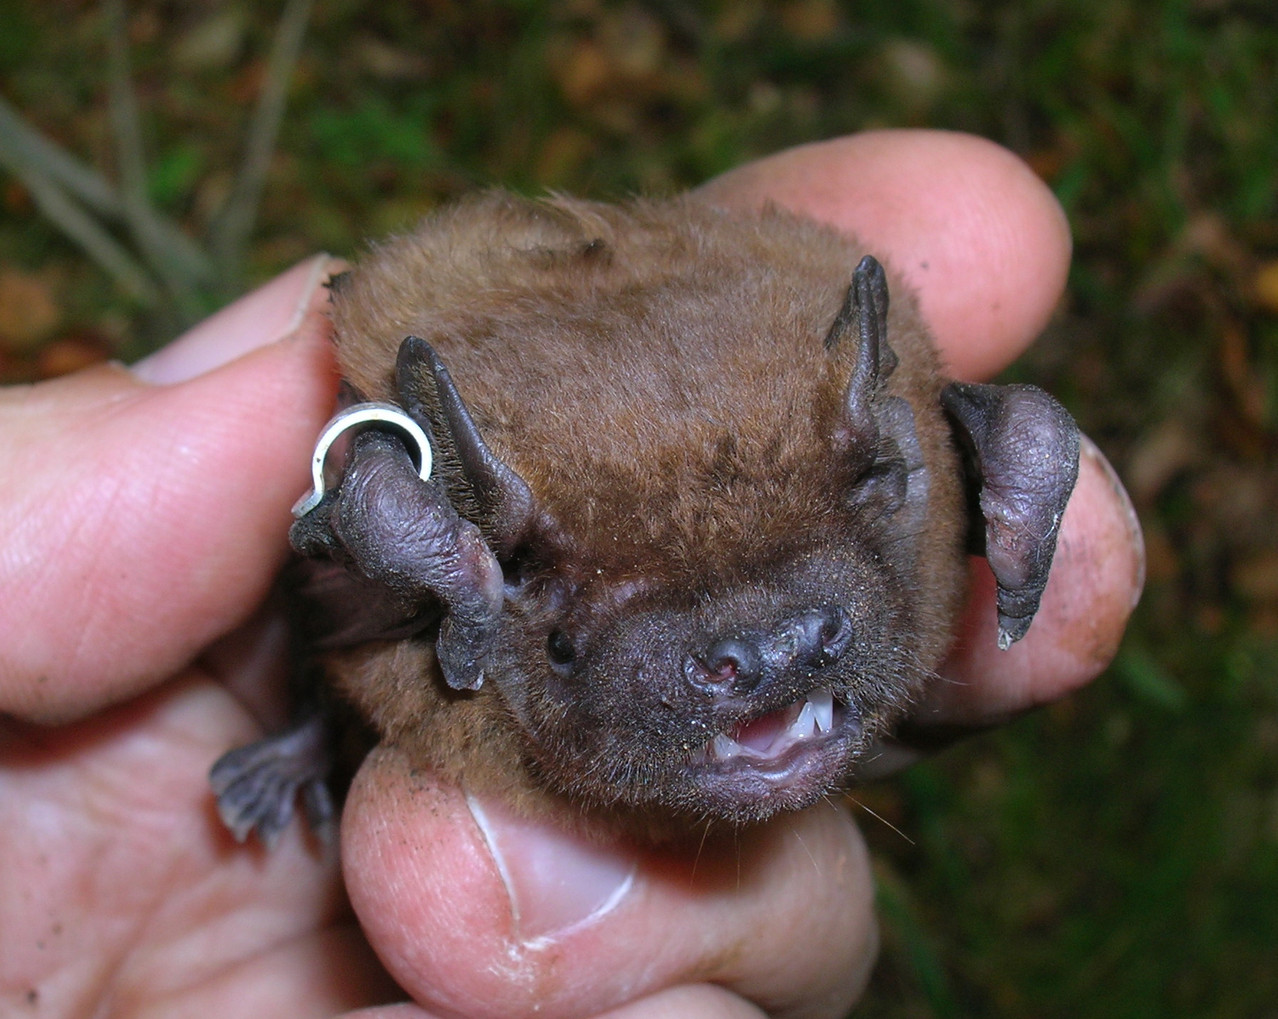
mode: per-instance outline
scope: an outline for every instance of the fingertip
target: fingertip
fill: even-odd
[[[934,130],[889,130],[868,132],[789,149],[724,174],[702,186],[701,194],[726,206],[753,208],[770,202],[829,223],[858,236],[897,271],[915,291],[951,373],[963,379],[988,378],[1014,359],[1044,327],[1063,292],[1071,253],[1069,226],[1056,197],[1022,160],[1004,148],[977,136]]]
[[[318,254],[295,265],[260,287],[213,314],[164,347],[130,367],[136,377],[151,384],[168,385],[186,381],[225,365],[253,351],[296,333],[307,315],[328,305],[327,281],[345,268],[345,263],[327,254]]]

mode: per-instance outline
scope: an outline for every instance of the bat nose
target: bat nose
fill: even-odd
[[[686,661],[686,672],[691,683],[699,689],[718,696],[749,695],[766,680],[780,675],[792,668],[819,668],[837,660],[850,644],[851,626],[846,611],[836,606],[823,606],[800,612],[783,620],[768,633],[737,633],[716,640],[701,652],[690,654]]]

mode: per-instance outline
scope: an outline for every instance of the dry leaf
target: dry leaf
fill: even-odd
[[[30,350],[36,346],[55,329],[62,317],[50,283],[40,276],[11,267],[0,268],[0,347],[15,352]]]
[[[1268,312],[1278,315],[1278,260],[1263,263],[1256,273],[1253,282],[1257,303]]]

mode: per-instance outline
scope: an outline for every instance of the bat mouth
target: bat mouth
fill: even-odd
[[[818,687],[785,708],[737,723],[731,730],[716,735],[694,753],[690,763],[704,792],[725,803],[730,813],[767,815],[778,809],[793,809],[814,801],[829,791],[843,774],[848,748],[862,733],[857,717],[848,707],[836,701],[830,687]]]

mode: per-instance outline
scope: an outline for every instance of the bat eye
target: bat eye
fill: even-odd
[[[576,654],[571,638],[562,630],[557,629],[550,633],[547,642],[547,652],[552,665],[561,668],[566,668],[574,662]]]

